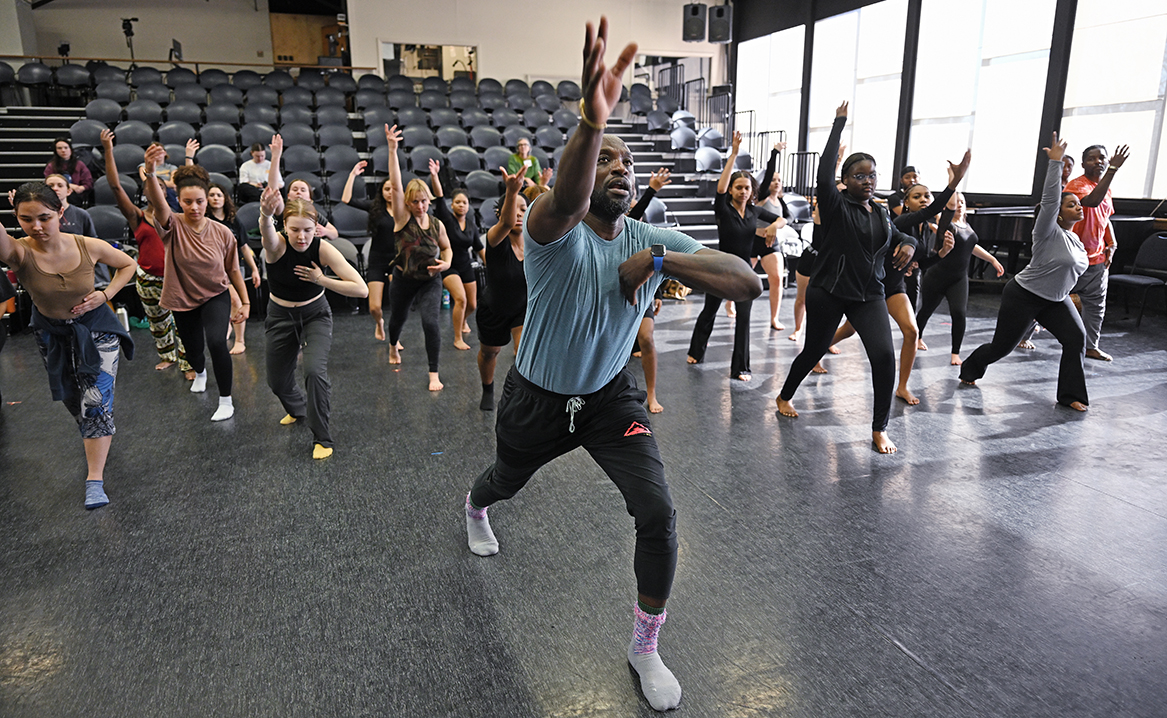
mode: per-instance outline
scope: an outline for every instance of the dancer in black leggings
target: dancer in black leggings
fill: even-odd
[[[735,131],[732,142],[732,148],[719,178],[713,206],[717,221],[720,251],[735,255],[747,262],[768,245],[756,235],[757,218],[772,224],[781,219],[778,215],[754,205],[757,189],[752,175],[745,171],[733,172],[742,139],[741,133]],[[749,354],[749,327],[752,299],[735,303],[737,311],[729,377],[748,382],[751,377]],[[697,319],[692,336],[687,358],[689,364],[702,363],[722,298],[706,293],[704,306]],[[772,287],[770,291],[781,291],[779,287]]]
[[[846,189],[841,193],[837,191],[830,164],[820,163],[817,180],[817,192],[822,244],[812,270],[811,280],[807,290],[807,321],[805,346],[794,362],[776,402],[780,413],[791,418],[798,415],[791,401],[801,382],[826,352],[841,318],[846,315],[861,337],[871,363],[874,395],[873,442],[879,453],[894,453],[897,449],[886,433],[895,379],[895,359],[883,287],[884,254],[895,246],[895,269],[902,269],[911,263],[917,240],[895,229],[886,210],[873,200],[877,178],[874,158],[864,153],[854,153],[842,163],[842,180]],[[822,157],[835,156],[847,115],[848,103],[844,102],[836,109],[836,117]]]
[[[210,420],[220,421],[232,418],[234,411],[231,395],[233,371],[227,340],[229,322],[245,321],[249,314],[248,295],[239,266],[236,237],[226,227],[207,217],[209,177],[204,169],[196,165],[177,168],[172,176],[182,214],[172,213],[161,184],[153,180],[145,182],[146,193],[154,213],[153,223],[166,249],[164,282],[160,305],[172,312],[178,333],[184,343],[187,358],[196,373],[191,392],[198,393],[206,391],[204,345],[209,351],[220,396],[219,405]],[[145,156],[144,169],[146,178],[153,178],[156,168],[166,157],[165,148],[151,145]],[[242,304],[233,306],[228,286],[233,286]]]
[[[1073,193],[1061,191],[1062,159],[1067,145],[1054,132],[1050,148],[1044,148],[1049,158],[1041,204],[1033,232],[1033,254],[1030,263],[1004,286],[993,342],[979,346],[962,365],[960,377],[963,384],[971,386],[984,375],[988,365],[1006,356],[1016,347],[1032,321],[1036,320],[1062,344],[1062,350],[1057,389],[1057,403],[1085,412],[1089,403],[1083,365],[1085,356],[1086,332],[1082,319],[1068,296],[1088,266],[1087,252],[1081,240],[1070,230],[1084,215],[1080,201]]]
[[[966,325],[967,306],[969,291],[969,264],[973,256],[990,263],[999,277],[1003,275],[1004,268],[994,256],[978,245],[978,236],[965,220],[965,201],[962,193],[956,192],[948,204],[954,213],[949,225],[953,242],[952,249],[944,256],[939,255],[923,257],[919,260],[920,265],[930,267],[921,282],[921,300],[917,315],[917,322],[921,341],[927,322],[942,300],[947,299],[952,325],[951,365],[961,365],[959,355]],[[913,187],[909,192],[909,202],[916,191]]]
[[[890,253],[885,256],[883,286],[888,311],[900,329],[903,336],[900,355],[899,381],[894,395],[912,406],[919,404],[919,400],[907,387],[918,349],[927,349],[919,344],[919,335],[912,298],[912,290],[903,271],[894,266],[894,257]],[[918,247],[928,247],[935,243],[936,237],[943,237],[947,230],[947,221],[942,221],[939,227],[934,227],[928,223],[935,215],[940,214],[967,171],[972,155],[967,150],[960,164],[949,163],[949,185],[934,199],[927,187],[919,184],[907,190],[899,216],[893,217],[893,224],[899,230],[916,239]],[[837,330],[832,341],[832,346],[855,333],[851,323],[847,322]],[[922,250],[916,256],[917,261],[927,253]],[[920,269],[914,269],[911,274],[918,275]]]
[[[396,255],[392,261],[392,281],[390,289],[390,316],[387,329],[390,346],[390,364],[400,364],[401,360],[397,345],[401,331],[415,298],[423,326],[429,373],[429,391],[440,391],[443,387],[438,375],[440,348],[440,331],[438,319],[442,292],[441,273],[451,266],[452,251],[443,222],[427,214],[433,197],[427,185],[420,179],[412,179],[406,189],[402,190],[399,162],[389,161],[389,181],[393,187],[392,196]],[[385,126],[389,157],[394,158],[401,136],[397,128]]]

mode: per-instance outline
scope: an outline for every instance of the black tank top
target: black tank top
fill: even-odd
[[[525,278],[523,261],[518,259],[514,253],[509,238],[504,238],[498,245],[491,247],[488,241],[485,251],[486,255],[487,285],[482,302],[489,304],[491,310],[501,315],[510,315],[525,310],[527,302],[527,286]]]
[[[302,253],[296,251],[290,242],[286,242],[285,251],[278,261],[267,265],[269,286],[272,295],[287,302],[304,302],[315,298],[320,292],[322,288],[318,285],[300,278],[294,271],[295,266],[303,266],[311,268],[314,263],[323,269],[320,259],[320,238],[316,236],[306,251]]]

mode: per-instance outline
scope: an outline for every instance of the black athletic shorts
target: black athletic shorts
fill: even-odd
[[[755,256],[761,258],[777,252],[777,249],[773,246],[767,246],[765,238],[755,236],[751,252],[751,256]]]
[[[458,276],[464,284],[474,283],[477,280],[475,271],[470,260],[460,264],[452,264],[450,268],[442,272],[442,279],[452,276]]]
[[[511,330],[523,325],[525,314],[525,305],[516,311],[506,314],[498,314],[491,308],[490,303],[480,303],[475,315],[478,328],[478,335],[480,344],[488,346],[500,347],[508,345],[512,339]]]
[[[391,262],[392,257],[387,254],[377,253],[371,253],[366,267],[366,282],[375,282],[388,283],[390,274],[392,269]]]
[[[813,267],[818,255],[814,250],[808,247],[800,256],[798,260],[796,269],[797,273],[810,278]]]

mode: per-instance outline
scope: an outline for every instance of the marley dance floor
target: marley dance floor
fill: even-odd
[[[108,508],[82,510],[83,455],[74,424],[53,402],[30,336],[12,336],[0,358],[0,710],[1,716],[641,716],[651,714],[623,657],[631,630],[633,530],[618,493],[583,451],[545,467],[518,497],[491,510],[502,554],[482,560],[467,551],[461,506],[470,482],[491,461],[493,416],[479,411],[474,354],[444,347],[441,394],[426,392],[420,324],[414,315],[405,329],[405,365],[391,368],[366,316],[337,316],[332,358],[334,458],[314,463],[306,426],[280,427],[282,411],[264,383],[262,325],[251,322],[247,354],[235,359],[235,419],[212,425],[215,392],[192,396],[175,369],[158,374],[147,332],[137,330],[138,360],[122,363],[117,389],[117,431],[107,469]],[[870,377],[856,338],[797,394],[798,420],[777,417],[773,400],[797,347],[765,326],[763,299],[754,307],[753,383],[729,382],[730,324],[720,316],[706,364],[690,368],[683,359],[699,300],[667,305],[657,323],[663,414],[653,420],[678,512],[680,563],[660,650],[684,688],[680,715],[737,717],[1162,716],[1167,712],[1167,321],[1150,316],[1140,331],[1113,305],[1103,344],[1118,360],[1087,365],[1092,410],[1083,415],[1053,406],[1057,344],[1044,333],[1036,350],[993,365],[978,389],[960,389],[948,362],[947,315],[936,315],[911,383],[923,404],[910,410],[897,400],[890,429],[902,452],[882,457],[869,449]],[[991,335],[997,297],[975,294],[966,352]],[[782,313],[790,324],[792,292]]]

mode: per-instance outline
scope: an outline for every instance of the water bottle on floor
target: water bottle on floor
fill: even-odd
[[[441,305],[444,310],[450,308],[450,295],[448,290],[443,289],[442,299],[442,303]]]

